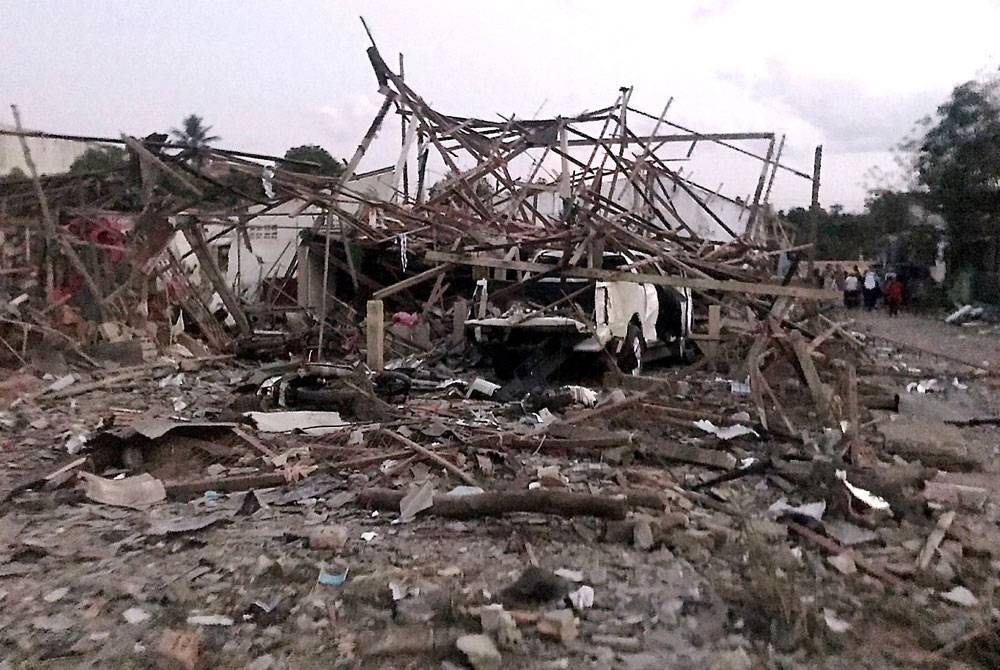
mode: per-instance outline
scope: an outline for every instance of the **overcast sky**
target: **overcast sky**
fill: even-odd
[[[836,0],[754,2],[747,0],[569,2],[389,1],[110,1],[0,0],[0,123],[11,123],[8,104],[18,103],[26,126],[49,131],[93,135],[143,134],[176,126],[192,111],[205,117],[223,139],[219,146],[279,154],[294,144],[317,143],[339,156],[350,156],[379,104],[377,85],[364,52],[369,43],[357,16],[364,14],[386,60],[394,66],[399,52],[405,53],[406,79],[432,105],[446,113],[494,118],[496,112],[524,117],[566,115],[613,104],[619,85],[635,86],[632,104],[658,115],[669,96],[675,97],[668,119],[704,131],[774,131],[788,135],[783,161],[810,172],[814,146],[824,144],[822,203],[861,207],[867,169],[891,164],[888,150],[922,117],[946,99],[952,87],[1000,65],[1000,1]],[[775,184],[775,202],[782,207],[809,204],[809,183],[783,173]],[[381,149],[363,169],[394,162],[390,149]],[[714,187],[722,180],[700,165],[694,178]]]

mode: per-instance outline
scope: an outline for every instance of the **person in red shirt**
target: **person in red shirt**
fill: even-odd
[[[895,274],[889,276],[885,289],[885,301],[891,317],[897,315],[899,307],[902,303],[904,295],[904,288],[902,283]]]

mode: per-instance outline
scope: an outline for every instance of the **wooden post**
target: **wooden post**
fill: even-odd
[[[402,162],[402,202],[407,203],[409,199],[409,184],[408,161],[404,159]],[[406,116],[400,113],[401,129],[401,150],[404,155],[408,154],[409,145],[412,140],[407,141],[407,129]],[[405,80],[404,57],[402,53],[399,53],[399,75],[401,80]],[[415,119],[413,124],[416,128],[418,124]]]
[[[750,212],[744,235],[749,241],[755,238],[755,228],[757,221],[762,196],[775,147],[775,139],[773,136],[770,140],[750,209]]]
[[[369,300],[367,303],[366,324],[367,354],[367,366],[374,371],[382,371],[384,367],[384,335],[383,304],[382,300]]]
[[[467,300],[463,298],[457,298],[453,305],[453,328],[451,338],[452,345],[458,345],[464,342],[465,336],[465,329],[464,325],[469,313],[469,305]]]
[[[707,341],[705,353],[710,364],[714,366],[718,352],[721,329],[721,305],[717,304],[710,304],[708,314],[708,331],[709,340]]]
[[[771,190],[773,186],[780,162],[785,141],[785,135],[783,134],[780,139],[773,162],[775,167],[771,172],[766,189],[763,196],[762,204],[766,205],[769,201]]]
[[[46,239],[45,243],[46,253],[46,300],[53,300],[53,277],[52,256],[54,244],[58,244],[63,252],[85,283],[102,315],[102,320],[107,320],[107,310],[104,304],[103,295],[72,245],[60,234],[55,217],[53,216],[25,136],[20,134],[19,141],[23,152],[25,163],[41,208]],[[16,104],[11,106],[17,132],[23,133],[20,114]]]
[[[846,368],[845,381],[846,388],[844,394],[848,426],[846,438],[847,449],[851,462],[858,466],[867,467],[876,459],[872,448],[865,440],[860,429],[860,413],[858,396],[857,373],[856,366],[852,363],[848,363]]]
[[[818,235],[819,211],[819,198],[820,176],[822,157],[822,145],[816,147],[814,157],[814,167],[812,181],[812,191],[810,211],[810,241],[808,265],[808,274],[811,279],[814,268]]]

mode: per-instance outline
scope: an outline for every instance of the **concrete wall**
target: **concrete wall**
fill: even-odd
[[[52,175],[67,172],[73,161],[85,152],[88,147],[85,143],[66,140],[28,137],[27,140],[33,160],[40,174]],[[0,176],[8,175],[15,167],[28,174],[19,138],[15,136],[0,135]],[[0,129],[14,131],[13,127],[0,124]]]

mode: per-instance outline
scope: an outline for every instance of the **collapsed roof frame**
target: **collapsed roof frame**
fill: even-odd
[[[399,75],[388,67],[373,40],[367,52],[384,101],[332,192],[340,196],[393,106],[401,118],[401,146],[396,168],[394,202],[377,202],[358,197],[357,202],[373,208],[367,222],[335,205],[314,225],[313,232],[323,232],[323,286],[328,286],[332,238],[337,230],[353,285],[359,286],[349,247],[349,238],[384,242],[399,234],[401,249],[407,235],[423,232],[414,245],[440,251],[450,241],[453,248],[471,239],[482,248],[517,239],[549,239],[571,229],[585,232],[587,240],[578,240],[568,264],[578,264],[586,256],[590,265],[608,235],[626,234],[633,242],[644,236],[668,240],[689,252],[704,242],[679,213],[665,182],[684,193],[741,248],[790,246],[789,236],[775,217],[761,217],[779,169],[813,182],[813,206],[817,205],[819,164],[812,176],[780,163],[785,138],[768,132],[702,134],[665,119],[671,103],[656,117],[629,106],[632,88],[622,88],[613,106],[575,116],[526,121],[512,117],[496,121],[446,115],[435,110],[403,80],[401,56]],[[758,160],[762,165],[750,203],[726,199],[748,209],[749,217],[742,235],[726,224],[700,192],[721,198],[670,167],[658,152],[665,144],[689,142],[688,158],[700,142],[713,143]],[[557,192],[563,204],[558,214],[543,214],[529,197],[541,191]],[[427,166],[432,146],[449,173],[431,189],[427,185]],[[522,180],[510,171],[511,162],[535,149],[542,151]],[[551,154],[560,160],[561,170],[551,181],[536,180],[546,158]],[[628,127],[629,114],[656,120],[651,134],[639,134]],[[633,202],[630,207],[614,200],[618,184],[633,186]],[[409,158],[416,143],[416,191],[411,195],[409,185]],[[319,310],[321,348],[327,318],[327,291],[323,291]],[[762,156],[732,142],[767,141],[767,148]],[[571,154],[570,147],[591,147],[586,161]],[[480,187],[485,177],[494,181],[487,190]],[[663,126],[682,132],[660,133]],[[638,147],[627,157],[626,147]]]
[[[406,179],[407,155],[413,140],[411,129],[416,125],[418,144],[418,184],[412,203],[424,203],[427,155],[432,145],[451,172],[444,186],[459,186],[458,195],[480,215],[487,212],[468,185],[486,175],[491,175],[499,187],[493,203],[511,201],[521,211],[510,214],[538,224],[537,212],[523,211],[524,197],[519,193],[537,178],[537,166],[528,179],[518,182],[507,168],[511,161],[532,149],[544,149],[543,157],[534,162],[539,168],[550,151],[563,162],[558,184],[554,183],[567,203],[571,199],[570,184],[593,175],[598,182],[610,174],[613,185],[624,172],[630,182],[642,178],[643,172],[667,179],[697,201],[704,211],[734,238],[738,236],[690,188],[697,185],[680,175],[682,170],[672,170],[657,152],[668,143],[689,142],[688,159],[699,142],[710,142],[755,159],[763,164],[749,208],[746,240],[758,240],[763,232],[757,224],[760,207],[768,198],[779,168],[799,177],[814,181],[815,177],[780,163],[784,137],[776,144],[776,135],[770,132],[700,133],[666,119],[669,103],[658,117],[629,106],[632,89],[623,87],[614,105],[575,116],[538,120],[506,119],[495,121],[441,114],[425,103],[404,81],[403,77],[392,72],[374,45],[367,50],[382,92],[403,117],[402,148],[398,166],[403,169],[403,201],[411,201]],[[653,216],[667,229],[690,229],[671,205],[669,193],[658,194],[652,189],[641,196]],[[628,127],[629,113],[657,121],[649,135],[640,135]],[[763,156],[732,143],[745,140],[767,141],[767,149]],[[477,163],[470,171],[458,169],[458,150],[472,157]],[[570,154],[570,147],[593,147],[589,159],[584,163]],[[639,151],[627,158],[624,147],[638,144]],[[600,133],[585,132],[583,126],[601,124]],[[662,125],[683,132],[659,133]],[[599,186],[590,193],[600,198]],[[598,167],[593,163],[603,149]],[[611,170],[606,169],[611,158]]]

